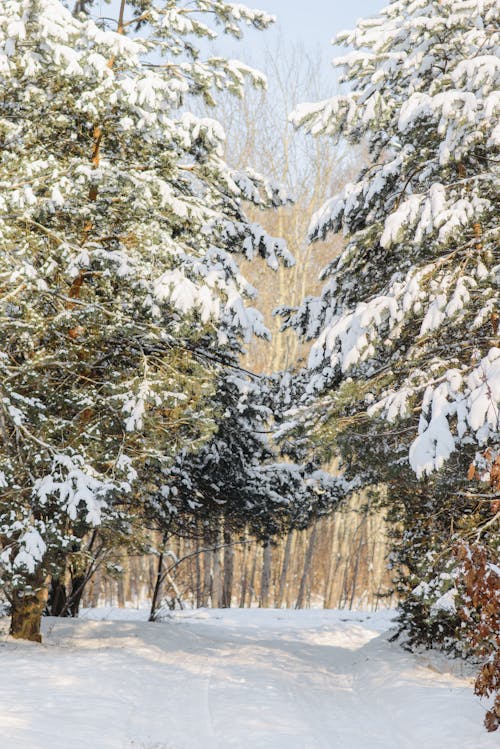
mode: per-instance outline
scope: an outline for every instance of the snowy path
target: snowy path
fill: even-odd
[[[441,673],[434,664],[445,660],[406,654],[379,633],[388,627],[388,614],[369,615],[352,612],[316,611],[293,612],[232,610],[224,612],[184,612],[165,623],[153,624],[137,621],[46,620],[44,645],[26,644],[4,638],[0,642],[0,748],[5,749],[453,749],[486,749],[499,746],[499,735],[485,733],[481,727],[483,708],[473,695],[468,678],[459,675],[460,664],[451,664],[458,674]]]

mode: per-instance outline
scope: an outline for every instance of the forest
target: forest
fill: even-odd
[[[295,610],[335,612],[337,628],[360,612],[383,616],[392,611],[391,647],[414,653],[435,651],[470,668],[488,737],[500,727],[500,391],[498,205],[500,36],[498,6],[494,0],[394,0],[335,39],[334,75],[322,57],[280,38],[251,64],[232,57],[244,54],[248,33],[269,33],[274,15],[224,0],[2,0],[0,14],[0,600],[6,641],[45,643],[52,629],[100,608],[145,610],[150,623],[183,622],[198,609]],[[134,739],[125,746],[158,749],[293,746],[221,735],[218,744]],[[35,735],[5,748],[67,749],[74,745],[39,741]],[[93,738],[74,747],[119,747]],[[448,749],[434,737],[427,746]]]

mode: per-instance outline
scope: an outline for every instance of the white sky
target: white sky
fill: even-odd
[[[277,16],[276,28],[292,42],[302,41],[305,46],[320,44],[327,48],[333,36],[341,30],[353,28],[358,18],[375,15],[388,3],[383,0],[256,0],[246,0],[245,4],[251,7],[258,7],[272,14]]]
[[[344,53],[340,48],[334,49],[331,43],[333,38],[339,31],[355,27],[357,19],[377,15],[381,9],[387,5],[387,0],[242,0],[248,7],[259,8],[277,17],[276,23],[268,30],[261,32],[245,28],[243,39],[239,41],[220,35],[212,47],[214,52],[239,59],[266,73],[266,49],[273,57],[279,48],[285,53],[298,45],[311,57],[323,61],[323,78],[331,87],[336,79],[336,73],[329,63],[337,55]]]

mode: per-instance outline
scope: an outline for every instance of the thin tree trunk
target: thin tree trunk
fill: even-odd
[[[331,546],[331,551],[328,560],[328,569],[325,583],[324,596],[324,608],[330,609],[335,607],[336,603],[338,606],[338,601],[334,601],[334,589],[340,558],[340,554],[337,539],[338,535],[337,528],[338,519],[334,517],[329,520],[328,526]]]
[[[92,579],[91,604],[93,608],[97,607],[99,604],[99,600],[101,595],[102,583],[102,569],[103,568],[99,567]]]
[[[347,597],[347,583],[352,535],[352,527],[355,520],[355,512],[352,508],[339,516],[339,531],[337,535],[338,553],[338,561],[339,579],[336,591],[336,607],[341,608],[345,608]],[[340,575],[342,579],[340,582]]]
[[[209,529],[206,527],[204,535],[204,542],[205,550],[203,556],[203,589],[201,605],[204,607],[208,607],[209,601],[211,599],[212,591],[212,554],[209,549],[213,542],[212,536]]]
[[[123,571],[119,577],[117,581],[117,599],[119,608],[125,608],[125,593],[124,584]]]
[[[125,561],[124,568],[123,577],[124,591],[125,601],[129,603],[131,599],[130,590],[130,558],[127,552],[124,556],[124,563]],[[148,565],[146,563],[146,570]]]
[[[221,608],[222,604],[222,575],[221,552],[221,548],[214,548],[212,552],[213,560],[213,570],[212,593],[212,600],[211,602],[212,608]],[[218,546],[220,542],[220,537],[218,532],[215,541],[216,546]]]
[[[295,585],[296,575],[295,571],[296,567],[295,561],[298,556],[300,550],[299,545],[301,534],[297,531],[293,531],[292,536],[290,556],[291,564],[291,569],[292,575],[288,577],[288,584],[285,591],[286,608],[292,608],[295,597]]]
[[[277,608],[282,608],[286,587],[286,583],[291,553],[293,531],[289,531],[287,535],[280,577],[278,593],[275,604]]]
[[[354,603],[357,591],[357,587],[358,575],[363,552],[366,545],[365,541],[366,519],[366,513],[362,518],[362,519],[358,527],[359,535],[359,542],[358,547],[355,553],[355,559],[351,587],[351,594],[349,602],[349,609],[353,608]]]
[[[166,574],[166,579],[169,584],[174,592],[174,597],[173,597],[169,606],[172,610],[175,609],[176,603],[178,603],[180,609],[183,610],[184,606],[181,592],[178,587],[174,578],[170,574]]]
[[[263,563],[261,581],[261,587],[259,599],[259,607],[264,608],[269,607],[269,600],[271,580],[272,550],[271,544],[269,541],[265,543],[263,550]]]
[[[250,608],[252,603],[252,599],[255,592],[254,587],[258,555],[259,549],[257,545],[255,547],[249,583],[248,598],[248,608]]]
[[[305,599],[307,582],[310,574],[311,567],[317,531],[317,521],[315,521],[311,532],[304,562],[303,573],[301,579],[300,585],[295,607],[297,609],[303,608]]]
[[[224,570],[222,592],[222,598],[221,602],[222,608],[231,608],[234,565],[234,549],[231,543],[231,534],[229,530],[224,530],[224,542],[225,546],[224,551]]]
[[[195,592],[196,608],[199,608],[203,605],[202,600],[202,585],[201,564],[200,541],[199,535],[197,535],[195,549],[196,547],[196,555],[195,559],[196,569],[196,590]]]
[[[158,603],[160,596],[160,592],[162,584],[163,574],[163,566],[164,554],[163,549],[158,558],[157,573],[156,578],[150,610],[149,621],[155,621]]]
[[[249,548],[248,544],[244,544],[243,553],[241,563],[240,588],[239,605],[240,609],[245,607],[246,596],[248,581],[248,564]]]

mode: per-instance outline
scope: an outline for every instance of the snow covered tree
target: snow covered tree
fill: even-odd
[[[152,513],[158,517],[160,524],[183,535],[196,535],[199,521],[210,527],[217,526],[222,519],[225,528],[238,532],[246,531],[255,537],[264,540],[281,535],[291,528],[305,528],[314,518],[331,510],[337,498],[345,492],[345,482],[340,478],[335,478],[311,463],[305,465],[288,462],[280,455],[273,441],[273,414],[271,393],[266,391],[266,381],[262,378],[245,376],[242,372],[234,372],[221,379],[216,395],[216,401],[222,408],[214,434],[196,451],[184,447],[177,455],[173,466],[169,467],[157,496],[151,495],[150,505]]]
[[[223,537],[227,555],[232,543],[253,538],[267,545],[292,529],[305,528],[316,518],[331,512],[340,496],[345,492],[345,481],[332,476],[311,463],[305,465],[293,463],[280,454],[273,439],[274,413],[272,396],[265,379],[236,370],[220,379],[215,398],[220,410],[215,433],[197,451],[183,447],[156,487],[144,487],[142,493],[146,508],[145,514],[151,527],[161,531],[164,541],[172,537],[202,540],[204,547],[217,549]],[[157,591],[168,573],[163,569],[164,555],[160,548],[158,563]],[[153,597],[152,616],[157,602],[156,592]],[[230,605],[230,595],[222,605]],[[225,563],[225,578],[229,566]]]
[[[117,22],[93,17],[94,3],[78,3],[73,16],[62,0],[5,0],[0,8],[0,142],[3,150],[0,166],[0,528],[2,580],[12,603],[12,634],[37,640],[48,574],[57,573],[61,557],[79,550],[83,536],[96,526],[125,532],[130,517],[138,513],[136,486],[153,470],[161,472],[186,441],[195,449],[215,430],[213,396],[218,372],[253,334],[267,335],[260,313],[244,302],[254,292],[239,270],[236,256],[263,256],[271,268],[292,261],[283,242],[272,239],[243,213],[243,199],[264,206],[279,204],[284,197],[255,173],[231,170],[223,160],[224,132],[217,121],[192,115],[184,103],[194,96],[209,101],[222,88],[241,96],[245,82],[262,85],[263,77],[243,64],[218,57],[203,60],[194,40],[216,35],[207,22],[214,20],[224,32],[239,37],[244,24],[264,29],[273,19],[264,13],[217,0],[200,0],[185,4],[171,0],[121,0]]]
[[[356,474],[367,484],[386,482],[390,502],[399,504],[395,519],[403,522],[406,560],[424,563],[423,553],[433,543],[437,549],[447,536],[451,558],[450,530],[474,514],[477,524],[490,519],[485,505],[478,508],[465,491],[467,468],[475,454],[499,442],[500,350],[498,343],[498,257],[495,253],[498,207],[498,42],[498,6],[491,0],[394,0],[376,18],[360,21],[355,31],[341,33],[337,40],[353,50],[337,60],[347,91],[323,102],[302,105],[294,114],[294,122],[314,135],[323,134],[355,144],[367,142],[371,162],[350,185],[326,203],[313,218],[309,234],[312,241],[341,230],[346,238],[346,249],[323,270],[324,287],[321,296],[305,299],[300,308],[285,310],[285,323],[313,342],[301,409],[289,419],[314,432],[321,448],[340,453],[346,472]]]

